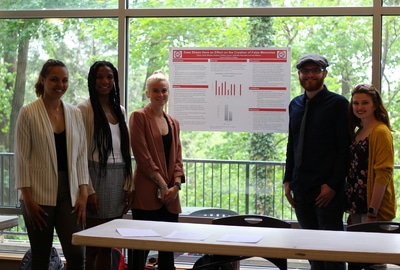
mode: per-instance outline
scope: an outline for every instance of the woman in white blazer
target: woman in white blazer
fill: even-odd
[[[69,269],[84,269],[85,261],[84,247],[71,245],[72,233],[82,230],[86,222],[86,215],[87,187],[89,179],[87,161],[87,150],[85,130],[79,109],[60,100],[68,87],[68,70],[62,61],[49,59],[43,66],[35,86],[38,99],[31,103],[22,107],[17,120],[15,135],[15,168],[16,188],[20,190],[20,198],[22,211],[30,242],[32,254],[32,270],[48,269],[54,230],[55,228],[61,243],[64,255]]]

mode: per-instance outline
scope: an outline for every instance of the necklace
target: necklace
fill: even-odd
[[[62,105],[59,107],[55,109],[57,110],[53,112],[52,115],[55,121],[58,122],[58,120],[64,117],[63,109]]]

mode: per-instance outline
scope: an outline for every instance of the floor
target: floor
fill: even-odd
[[[240,270],[263,270],[261,269],[268,270],[279,270],[279,269],[270,265],[258,266],[254,265],[254,266],[247,265],[245,266],[241,265],[240,268]],[[304,265],[297,267],[294,265],[289,265],[289,266],[288,270],[301,270],[310,269],[308,266],[307,268],[305,263]],[[192,265],[186,265],[176,264],[177,270],[188,270],[192,269]],[[400,266],[394,265],[387,265],[387,270],[399,270],[400,268]]]
[[[269,270],[279,270],[268,261],[262,258],[257,257],[253,257],[245,260],[242,260],[240,266],[240,270],[258,270],[262,269]],[[185,254],[183,253],[176,257],[176,264],[177,270],[187,270],[192,268],[194,263],[200,256],[200,254]],[[300,270],[311,269],[307,260],[302,260],[288,259],[288,270]],[[387,270],[400,270],[400,266],[388,264],[387,266]]]
[[[240,266],[240,270],[257,270],[261,269],[272,270],[280,270],[268,262],[265,262],[265,260],[261,258],[255,258],[251,260],[245,260],[241,262]],[[309,269],[308,264],[304,263],[298,263],[292,262],[289,266],[288,270],[302,270]],[[187,270],[192,268],[194,264],[182,264],[176,263],[177,270]]]
[[[240,270],[247,270],[264,269],[273,270],[277,268],[268,261],[262,258],[257,257],[253,257],[240,261]],[[198,258],[199,259],[203,254],[183,253],[175,253],[175,265],[177,268],[177,270],[184,270],[191,269]],[[288,260],[288,266],[289,266],[288,270],[302,270],[309,269],[308,261],[302,260]],[[148,258],[156,257],[157,255],[155,251],[151,251]]]

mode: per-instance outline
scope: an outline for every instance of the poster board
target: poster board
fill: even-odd
[[[291,48],[170,48],[170,55],[169,60],[170,72],[169,76],[170,82],[169,113],[180,122],[181,130],[202,131],[260,132],[272,133],[277,132],[287,132],[288,126],[288,107],[290,100]]]

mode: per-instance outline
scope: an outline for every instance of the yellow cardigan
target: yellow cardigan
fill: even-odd
[[[384,123],[380,123],[374,128],[369,137],[368,171],[367,186],[367,202],[369,206],[375,181],[386,185],[385,193],[378,211],[378,220],[389,221],[395,218],[396,214],[396,199],[393,179],[394,161],[394,155],[393,138],[390,130]]]

